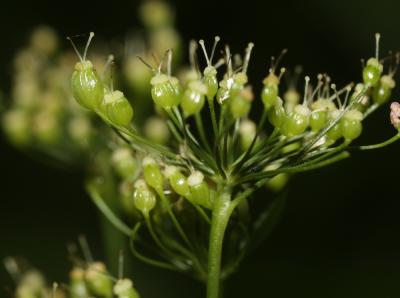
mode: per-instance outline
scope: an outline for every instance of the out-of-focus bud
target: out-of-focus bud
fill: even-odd
[[[134,158],[130,149],[125,147],[126,148],[119,148],[113,151],[111,159],[113,167],[120,177],[125,178],[132,178],[135,174],[138,168],[138,164],[135,158]]]
[[[106,298],[111,298],[113,294],[112,287],[112,280],[106,275],[108,274],[105,265],[101,262],[94,262],[89,265],[86,271],[85,277],[87,286],[89,291],[92,295],[98,296]]]
[[[165,144],[169,140],[170,134],[168,127],[165,120],[159,117],[151,117],[146,121],[144,129],[144,132],[147,138],[148,138],[154,142],[161,144]]]
[[[80,116],[75,116],[70,119],[68,125],[67,129],[71,139],[79,145],[84,147],[88,145],[91,136],[92,130],[91,122],[89,121],[88,117],[87,117],[83,115],[78,115]]]
[[[125,278],[123,279],[118,280],[114,286],[114,294],[119,298],[140,298],[140,297],[138,293],[135,289],[134,290],[133,283],[130,279]]]
[[[6,112],[3,118],[3,127],[6,134],[10,140],[12,142],[16,145],[26,145],[30,141],[31,137],[31,123],[30,118],[28,114],[25,110],[19,109],[14,109]]]
[[[86,285],[85,276],[85,272],[82,268],[76,267],[71,270],[70,275],[69,291],[70,295],[71,298],[85,298],[89,296],[89,292]]]
[[[33,130],[36,137],[41,143],[46,144],[53,144],[57,143],[60,139],[62,134],[60,126],[57,117],[53,114],[43,110],[34,116],[33,123]]]
[[[151,1],[145,1],[140,8],[140,17],[143,23],[148,27],[152,29],[157,29],[155,28],[163,27],[169,25],[173,22],[174,18],[174,13],[170,6],[168,6],[165,2],[157,0]]]
[[[49,27],[45,26],[41,26],[34,30],[32,34],[30,42],[33,49],[41,54],[45,55],[46,56],[53,54],[57,49],[58,45],[58,37],[55,31]]]
[[[243,150],[247,150],[250,146],[256,134],[256,124],[252,121],[248,119],[244,119],[240,124],[239,130],[240,138],[240,143]]]

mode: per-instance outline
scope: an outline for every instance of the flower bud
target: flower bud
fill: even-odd
[[[130,279],[124,278],[126,279],[121,279],[117,281],[115,285],[113,290],[115,295],[119,298],[140,298],[139,294],[137,292],[133,287],[133,283]]]
[[[112,297],[112,280],[108,277],[105,265],[101,262],[94,262],[89,265],[86,271],[85,277],[87,286],[91,294],[97,296],[108,298]]]
[[[364,67],[363,72],[363,79],[364,83],[370,86],[375,86],[378,82],[380,78],[383,68],[382,64],[375,58],[371,58],[367,61],[367,65]]]
[[[181,91],[180,87],[179,82],[176,78],[169,77],[163,74],[156,74],[151,80],[152,89],[151,90],[152,99],[153,99],[156,105],[162,108],[169,108],[175,106],[179,104],[181,100]]]
[[[204,105],[205,99],[205,95],[207,92],[207,88],[205,84],[204,84],[200,81],[194,81],[189,83],[188,87],[185,91],[182,98],[181,105],[182,109],[187,117],[196,113],[200,112]]]
[[[146,217],[147,217],[150,211],[155,207],[156,203],[156,197],[152,190],[148,188],[146,183],[144,180],[140,179],[138,180],[137,180],[134,186],[135,190],[133,194],[133,199],[135,207]]]
[[[69,287],[70,297],[73,298],[85,298],[89,296],[90,295],[85,281],[85,271],[81,268],[77,267],[72,269],[70,273],[70,280]]]
[[[207,208],[212,208],[212,204],[210,195],[210,191],[208,186],[206,182],[204,181],[204,177],[202,173],[198,171],[194,171],[188,178],[187,182],[189,186],[191,194],[191,198],[193,202]]]
[[[104,96],[104,100],[102,104],[103,105],[102,109],[104,110],[107,117],[110,122],[116,125],[123,126],[127,126],[132,121],[133,115],[133,109],[130,103],[123,94],[122,92],[118,91],[115,91],[108,93]]]
[[[138,165],[136,159],[134,158],[130,149],[125,147],[122,147],[117,149],[113,151],[111,158],[112,165],[114,169],[118,174],[121,178],[132,178],[135,174],[138,168]]]
[[[76,63],[71,82],[73,95],[77,102],[84,107],[90,110],[95,110],[99,107],[103,100],[104,96],[104,87],[102,82],[95,69],[90,61],[87,60]]]
[[[341,119],[340,122],[341,131],[343,136],[346,140],[353,140],[359,137],[362,131],[362,123],[363,115],[360,111],[356,110],[348,110]]]
[[[188,199],[190,198],[190,192],[186,177],[174,166],[167,166],[165,170],[165,175],[168,179],[172,189],[179,195],[184,197]]]
[[[163,1],[145,1],[140,8],[140,14],[141,20],[146,26],[150,28],[155,29],[169,25],[173,21],[174,17],[173,11],[168,5],[168,4]]]

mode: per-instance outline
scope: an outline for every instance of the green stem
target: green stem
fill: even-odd
[[[220,298],[221,268],[223,241],[228,222],[233,210],[231,203],[231,196],[229,192],[222,192],[222,194],[217,197],[214,207],[212,217],[209,245],[208,270],[207,289],[207,298]]]
[[[363,150],[369,150],[382,148],[391,144],[395,142],[400,139],[400,132],[391,138],[381,143],[376,144],[372,145],[369,145],[356,147],[356,149]]]
[[[200,113],[197,113],[193,116],[195,116],[195,120],[198,132],[201,140],[203,144],[208,152],[211,152],[211,149],[207,140],[207,138],[205,132],[202,118]]]
[[[208,98],[208,102],[211,115],[212,124],[215,137],[216,136],[218,136],[218,128],[217,123],[215,110],[213,98]]]

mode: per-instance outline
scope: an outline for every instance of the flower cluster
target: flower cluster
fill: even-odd
[[[144,137],[132,123],[134,109],[123,93],[101,79],[90,61],[76,51],[80,59],[72,76],[72,88],[76,100],[104,120],[127,144],[115,151],[112,158],[115,169],[123,179],[121,190],[124,205],[131,215],[128,220],[132,225],[115,216],[103,201],[100,189],[104,179],[93,179],[88,184],[88,189],[97,205],[116,227],[130,237],[132,252],[139,258],[151,264],[170,269],[190,273],[201,280],[207,280],[208,298],[218,298],[218,282],[232,273],[250,248],[260,223],[251,218],[251,195],[257,189],[274,181],[271,188],[284,186],[288,174],[307,171],[326,166],[349,156],[349,150],[379,148],[398,139],[400,134],[381,144],[357,147],[349,145],[362,134],[364,119],[380,106],[388,101],[395,84],[393,77],[396,71],[399,55],[391,56],[393,61],[384,75],[383,62],[388,59],[379,60],[379,34],[376,34],[376,56],[369,59],[362,71],[362,82],[348,85],[339,90],[327,74],[319,74],[315,83],[306,75],[303,96],[292,86],[282,93],[281,80],[287,69],[278,67],[285,50],[278,59],[272,59],[268,74],[264,80],[260,103],[263,107],[259,121],[253,122],[249,116],[254,96],[247,74],[254,43],[249,43],[242,56],[232,54],[229,45],[225,47],[223,56],[214,64],[214,58],[220,37],[216,37],[210,56],[203,40],[190,45],[191,68],[179,78],[172,75],[172,49],[167,50],[161,59],[156,58],[154,66],[140,58],[152,74],[151,93],[155,108],[164,119],[172,138],[166,143],[156,142]],[[195,54],[199,44],[204,54],[206,67],[201,71]],[[154,256],[144,256],[136,245],[152,246],[156,247]],[[398,105],[392,104],[391,120],[397,128]],[[281,203],[277,199],[270,202],[269,211]],[[142,235],[144,225],[148,235]]]

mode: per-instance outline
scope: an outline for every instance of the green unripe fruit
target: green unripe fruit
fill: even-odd
[[[157,106],[164,108],[170,108],[179,104],[181,99],[181,92],[180,88],[179,83],[176,79],[163,74],[156,74],[151,80],[151,86],[152,84],[151,92],[152,98]]]
[[[154,159],[150,157],[145,157],[142,162],[143,166],[143,170],[144,178],[147,184],[154,188],[158,193],[163,191],[163,177],[159,167]]]
[[[256,125],[253,121],[246,119],[240,123],[239,131],[240,137],[240,143],[241,147],[243,150],[247,150],[250,146],[253,140],[256,135]]]
[[[343,116],[340,122],[341,131],[343,136],[346,140],[353,140],[359,137],[362,131],[362,124],[363,114],[357,110],[350,110]]]
[[[133,194],[133,198],[135,207],[146,217],[147,217],[150,211],[155,207],[156,203],[156,197],[152,190],[148,188],[145,181],[141,179],[140,179],[136,181],[135,186],[135,190]]]
[[[309,124],[310,112],[310,111],[306,106],[302,105],[297,105],[292,112],[287,115],[284,120],[281,127],[282,134],[286,136],[295,136],[303,133],[307,128]]]
[[[367,94],[363,94],[360,99],[359,96],[364,89],[365,89],[365,85],[360,83],[355,86],[354,91],[350,98],[350,102],[353,103],[358,97],[357,103],[353,104],[353,109],[356,109],[362,112],[368,107],[369,103],[369,97]]]
[[[373,91],[372,96],[373,101],[377,104],[382,104],[386,103],[389,99],[390,98],[392,89],[395,87],[395,83],[392,77],[388,75],[385,75],[381,77],[379,84],[375,87]]]
[[[271,73],[263,81],[264,85],[261,96],[266,109],[271,109],[271,108],[276,106],[278,102],[279,89],[278,84],[279,86],[279,79],[275,74]]]
[[[253,99],[253,94],[250,86],[249,86],[245,88],[237,95],[232,97],[231,101],[229,102],[230,110],[232,114],[232,115],[235,119],[240,118],[247,115],[249,112],[251,108],[251,102]]]
[[[124,278],[126,279],[122,279],[118,280],[114,286],[114,294],[119,298],[140,298],[139,294],[137,292],[133,287],[133,283],[130,279]]]
[[[188,178],[187,182],[189,186],[191,194],[192,201],[195,203],[207,208],[212,208],[212,204],[210,194],[210,190],[207,184],[204,180],[204,177],[202,173],[198,171],[193,172]]]
[[[276,105],[268,111],[268,118],[271,124],[276,128],[281,128],[281,126],[286,116],[285,110],[283,106],[282,100],[278,97],[278,101]]]
[[[132,155],[131,150],[127,148],[119,148],[115,150],[114,150],[112,154],[111,159],[112,165],[114,169],[121,178],[132,178],[136,172],[138,168],[138,164],[136,160]]]
[[[363,79],[364,83],[371,86],[375,86],[378,82],[380,78],[383,68],[383,67],[376,58],[371,58],[367,61],[367,65],[364,67],[363,72]]]
[[[206,95],[209,100],[214,98],[218,90],[218,81],[216,77],[217,74],[217,70],[212,66],[207,66],[204,70],[203,74],[204,72],[203,82],[207,89],[207,91]]]
[[[326,125],[327,121],[327,111],[317,110],[311,113],[310,120],[310,126],[312,131],[316,132],[322,129]]]
[[[112,280],[106,275],[107,273],[106,268],[104,264],[100,262],[95,262],[90,264],[86,272],[85,277],[87,286],[91,295],[107,298],[111,298],[113,294],[112,291]]]
[[[198,81],[194,81],[189,83],[188,87],[185,91],[182,98],[181,105],[182,109],[187,117],[196,113],[200,112],[204,105],[205,99],[205,95],[207,92],[207,88],[202,82]]]
[[[342,137],[342,131],[340,125],[341,124],[335,124],[326,134],[329,140],[330,139],[331,141],[335,141]],[[329,113],[329,117],[330,121],[333,121],[339,117],[340,113],[340,111],[336,109],[337,110],[332,111]]]
[[[95,69],[90,61],[82,61],[75,64],[75,70],[72,75],[71,83],[73,95],[76,101],[81,105],[86,108],[94,111],[99,107],[103,100],[104,96],[104,87],[102,82]]]
[[[167,166],[165,170],[165,175],[168,179],[172,189],[179,195],[184,197],[188,199],[190,198],[190,190],[187,181],[187,179],[176,167],[172,166]]]
[[[122,92],[118,91],[114,91],[105,95],[103,103],[104,107],[103,108],[109,121],[114,124],[120,126],[127,126],[132,121],[133,115],[133,109],[130,103],[125,97]]]
[[[328,112],[333,110],[335,109],[335,105],[328,99],[321,98],[319,99],[313,103],[311,107],[313,111],[311,112],[310,119],[310,126],[312,130],[312,131],[316,132],[320,130],[324,127],[325,127],[328,121]]]
[[[85,280],[85,271],[81,268],[74,268],[70,273],[70,280],[69,289],[70,297],[73,298],[86,298],[90,296]]]

